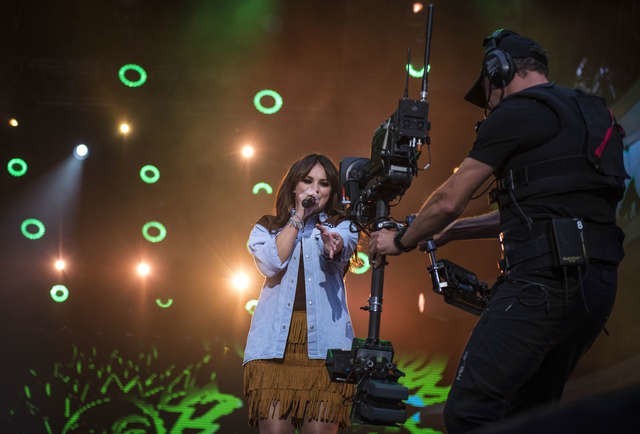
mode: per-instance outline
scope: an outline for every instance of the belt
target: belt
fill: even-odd
[[[521,269],[531,269],[550,268],[558,266],[555,253],[555,246],[551,228],[551,220],[534,222],[531,231],[524,229],[500,234],[503,256],[501,263],[501,269],[505,271],[517,266]],[[602,225],[585,222],[583,232],[588,260],[616,264],[620,262],[625,254],[621,245],[625,235],[616,225]]]

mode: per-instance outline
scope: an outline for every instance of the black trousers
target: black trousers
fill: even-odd
[[[444,411],[445,423],[449,434],[463,433],[560,398],[566,381],[579,359],[590,347],[605,325],[614,303],[617,284],[617,266],[603,263],[590,263],[582,272],[570,271],[566,280],[560,270],[537,273],[513,273],[495,283],[491,300],[474,328],[460,361]]]

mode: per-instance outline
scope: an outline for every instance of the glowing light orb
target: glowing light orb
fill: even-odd
[[[33,218],[28,218],[23,221],[21,225],[21,231],[24,237],[31,240],[35,240],[39,239],[43,237],[46,231],[45,226],[40,220]],[[35,228],[35,231],[30,230],[31,228]]]
[[[60,284],[56,284],[51,287],[50,291],[50,295],[53,301],[61,303],[67,300],[69,296],[69,289],[65,286]]]
[[[75,158],[79,160],[83,160],[87,158],[89,153],[89,148],[84,144],[78,144],[74,149],[73,154]]]
[[[271,186],[267,183],[263,182],[259,182],[254,185],[252,189],[252,194],[256,195],[261,191],[263,191],[267,194],[272,194],[273,190]]]
[[[167,232],[166,228],[162,223],[155,221],[151,221],[144,224],[142,228],[142,233],[144,238],[148,241],[152,243],[157,243],[162,241],[166,238]],[[152,228],[156,233],[155,235],[151,233]]]
[[[146,277],[150,275],[151,271],[151,267],[148,263],[144,262],[140,262],[136,267],[136,270],[137,274],[141,277]]]
[[[125,135],[129,134],[131,130],[131,126],[126,122],[121,122],[119,125],[119,132],[124,135]]]
[[[255,108],[260,112],[264,114],[273,114],[279,111],[283,104],[283,100],[279,93],[273,90],[268,89],[264,89],[256,93],[253,100]],[[273,100],[273,104],[271,107],[267,107],[261,103],[264,97],[271,97]]]
[[[242,272],[236,272],[231,279],[231,283],[234,289],[240,291],[244,291],[249,287],[250,283],[250,278],[246,273]]]
[[[58,271],[62,271],[66,269],[66,262],[62,259],[57,259],[54,263],[54,268]]]
[[[14,177],[20,177],[27,173],[28,167],[27,163],[23,159],[19,158],[12,158],[7,165],[7,169],[10,175]]]
[[[12,127],[18,127],[19,123],[17,119],[13,118],[9,119],[9,125]]]
[[[159,169],[155,166],[149,164],[144,166],[140,170],[139,174],[142,181],[148,184],[152,184],[158,181],[160,177],[160,173]]]
[[[412,6],[412,10],[414,14],[416,14],[423,10],[424,6],[421,2],[414,2]]]
[[[241,150],[241,154],[243,158],[248,159],[252,158],[255,154],[255,149],[253,146],[249,145],[244,145]]]
[[[120,81],[125,85],[129,87],[140,87],[146,82],[147,78],[147,74],[145,70],[140,65],[134,64],[125,64],[119,69],[118,74]],[[138,74],[137,80],[132,80],[127,77],[127,72],[132,71]]]

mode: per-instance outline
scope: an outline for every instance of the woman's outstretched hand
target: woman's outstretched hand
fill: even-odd
[[[339,254],[342,250],[343,246],[343,240],[341,235],[337,232],[330,231],[328,228],[320,224],[317,224],[316,227],[320,230],[322,239],[324,244],[324,250],[325,254],[329,256],[330,259],[333,259],[335,255]]]

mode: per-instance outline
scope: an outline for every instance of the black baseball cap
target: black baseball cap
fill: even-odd
[[[548,59],[545,50],[536,42],[529,38],[520,35],[512,31],[503,29],[499,29],[490,36],[484,39],[483,44],[485,48],[485,54],[491,49],[492,41],[495,41],[495,47],[509,54],[513,59],[520,58],[534,58],[548,67]],[[486,106],[486,99],[482,83],[484,74],[484,61],[483,67],[476,81],[466,94],[464,99],[482,108]]]

